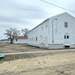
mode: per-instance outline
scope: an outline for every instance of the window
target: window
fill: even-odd
[[[47,24],[46,27],[47,29]]]
[[[37,33],[37,30],[36,31]]]
[[[37,42],[37,38],[36,36],[36,40]]]
[[[69,39],[69,35],[64,35],[64,39]]]
[[[68,22],[64,22],[64,25],[67,29],[68,25]]]
[[[43,31],[43,26],[42,29]]]
[[[42,35],[40,35],[40,39],[43,39]]]
[[[64,39],[66,39],[66,35],[64,35]]]
[[[18,41],[18,39],[15,40]]]
[[[67,39],[69,39],[69,35],[67,35]]]

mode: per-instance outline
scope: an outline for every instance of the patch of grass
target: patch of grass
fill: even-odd
[[[8,45],[6,44],[0,44],[0,48],[3,48]]]

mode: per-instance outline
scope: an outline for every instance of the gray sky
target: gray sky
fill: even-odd
[[[75,16],[75,13],[70,12],[59,8],[45,3],[40,0],[0,0],[0,39],[5,38],[6,38],[4,34],[2,33],[5,33],[5,30],[11,28],[16,28],[20,30],[23,28],[26,28],[31,29],[39,24],[44,20],[55,15],[65,12],[67,12],[72,15]],[[75,11],[75,0],[44,0],[46,1],[62,7],[70,10]]]

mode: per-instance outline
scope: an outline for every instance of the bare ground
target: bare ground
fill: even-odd
[[[1,63],[0,64],[0,75],[75,75],[75,49],[67,49],[62,50],[54,50],[56,51],[51,50],[48,52],[51,52],[47,55],[41,56],[34,58],[35,57],[31,58],[23,59],[18,59],[9,61],[5,61]],[[4,53],[7,52],[14,52],[12,51],[17,52],[21,52],[20,49],[22,45],[11,45],[11,47],[5,46],[3,46],[4,48],[2,48],[4,51],[3,51]],[[27,51],[42,50],[40,49],[26,46],[22,47],[25,49],[23,50],[24,52],[26,48],[27,50],[25,51],[29,50]],[[14,48],[14,49],[11,48],[15,47]],[[18,48],[18,49],[15,48],[19,47]],[[6,51],[4,49],[8,50]],[[1,51],[1,48],[0,49]]]

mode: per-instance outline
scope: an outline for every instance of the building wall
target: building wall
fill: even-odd
[[[14,39],[14,44],[19,44],[28,43],[28,39],[16,39],[18,40]]]
[[[66,13],[65,14],[59,15],[52,18],[51,17],[49,24],[50,22],[50,36],[52,33],[52,28],[51,30],[52,26],[51,24],[52,20],[51,19],[57,18],[57,19],[56,23],[54,20],[54,25],[53,23],[54,27],[54,31],[53,29],[54,33],[54,43],[57,44],[75,44],[75,28],[74,30],[75,26],[75,18],[74,18]],[[64,22],[68,22],[68,27],[67,28],[64,26]],[[64,35],[69,35],[69,39],[64,39]],[[49,40],[50,45],[52,42],[52,40]],[[52,39],[52,35],[51,37],[49,36],[50,39]],[[57,28],[57,33],[56,31]],[[57,27],[56,28],[56,26],[57,26]]]
[[[47,20],[47,21],[43,23],[39,26],[30,32],[28,34],[28,38],[29,42],[28,43],[32,45],[37,45],[46,43],[45,42],[45,38],[48,37],[48,26],[49,20]]]
[[[59,15],[58,15],[51,18],[50,18],[44,22],[39,25],[39,26],[35,28],[31,31],[28,33],[28,44],[36,46],[47,47],[48,48],[53,47],[51,48],[56,47],[58,48],[57,45],[59,46],[60,43],[61,47],[61,48],[65,46],[66,45],[70,45],[71,49],[73,47],[75,47],[75,18],[68,14],[69,13],[64,13]],[[54,43],[52,43],[52,37],[53,39],[52,34],[52,26],[53,24],[53,29],[54,39]],[[64,26],[64,22],[68,22],[68,27],[66,27]],[[65,39],[64,36],[65,34],[67,36],[68,34],[69,38],[70,39]],[[52,47],[53,44],[54,44],[56,45]],[[37,41],[36,39],[37,36]]]

